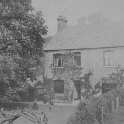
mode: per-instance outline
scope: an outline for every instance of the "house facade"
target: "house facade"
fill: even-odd
[[[104,18],[100,15],[95,16],[85,19],[80,20],[78,24],[73,26],[68,26],[67,23],[68,22],[65,17],[60,16],[58,19],[58,31],[44,49],[46,58],[45,71],[47,78],[51,78],[55,81],[56,87],[58,83],[59,84],[61,88],[60,87],[61,92],[64,92],[64,84],[62,74],[64,67],[64,61],[63,59],[66,54],[70,53],[74,56],[70,60],[72,63],[81,68],[81,76],[90,71],[93,73],[91,80],[92,85],[95,85],[101,78],[110,74],[118,69],[118,67],[124,68],[124,25],[121,23],[109,21]],[[55,75],[55,73],[57,74],[59,75]]]

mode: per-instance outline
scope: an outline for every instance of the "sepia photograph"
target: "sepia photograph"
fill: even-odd
[[[0,0],[0,124],[124,124],[124,0]]]

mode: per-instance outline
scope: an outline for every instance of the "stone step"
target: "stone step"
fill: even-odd
[[[63,102],[64,98],[64,95],[62,94],[55,94],[55,99],[58,100],[62,100]]]

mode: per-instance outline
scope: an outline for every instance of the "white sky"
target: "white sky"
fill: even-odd
[[[37,10],[41,10],[42,11],[44,16],[46,17],[46,21],[48,26],[50,36],[56,32],[57,22],[56,20],[59,15],[63,15],[67,17],[70,24],[75,24],[78,18],[83,17],[81,16],[86,16],[92,13],[98,12],[98,11],[104,14],[104,16],[108,17],[114,20],[123,20],[124,22],[124,0],[32,0],[34,8]]]

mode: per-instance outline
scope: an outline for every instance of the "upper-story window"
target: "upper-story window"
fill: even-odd
[[[104,66],[111,67],[113,67],[115,65],[114,60],[114,52],[111,50],[107,50],[109,51],[104,51]]]
[[[64,67],[65,62],[66,63],[71,64],[78,66],[81,66],[81,53],[79,52],[75,52],[71,53],[71,55],[68,55],[68,53],[66,57],[66,54],[63,54],[57,53],[53,55],[53,67]]]
[[[73,64],[79,66],[81,66],[81,53],[79,52],[74,52],[73,55]]]
[[[58,54],[54,54],[53,57],[53,66],[56,67],[63,67],[63,54],[57,53]]]

